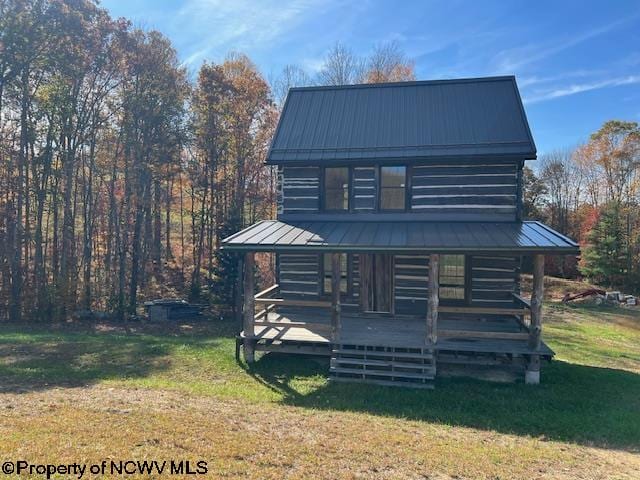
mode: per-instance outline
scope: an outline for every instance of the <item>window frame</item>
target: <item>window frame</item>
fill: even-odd
[[[470,304],[471,294],[470,288],[471,284],[471,256],[463,254],[441,254],[438,269],[438,293],[439,303],[442,305],[466,305]],[[443,255],[462,256],[464,259],[464,283],[458,287],[463,288],[464,294],[464,299],[452,299],[440,297],[440,288],[442,288],[440,268],[443,264],[441,262]]]
[[[346,256],[346,292],[341,290],[340,294],[341,298],[352,296],[353,264],[353,256],[351,253],[343,252],[336,252]],[[325,289],[325,277],[327,273],[331,274],[331,272],[327,272],[325,268],[324,261],[325,256],[331,257],[332,253],[319,253],[318,255],[320,279],[319,283],[320,297],[330,297],[332,292]]]
[[[406,213],[412,211],[411,204],[411,179],[412,171],[411,166],[404,163],[387,163],[383,164],[374,164],[375,186],[376,190],[375,195],[375,210],[371,213]],[[320,188],[319,201],[320,206],[319,211],[322,213],[328,213],[341,215],[349,213],[354,213],[354,165],[339,165],[321,166],[319,184]],[[382,208],[382,167],[403,167],[405,170],[404,205],[404,209],[386,209]],[[330,168],[346,168],[348,173],[347,195],[348,201],[347,209],[327,209],[326,204],[327,193],[326,186],[326,170]]]
[[[353,204],[353,169],[351,166],[339,165],[330,166],[322,167],[321,171],[320,186],[320,195],[321,211],[339,214],[343,214],[352,212]],[[347,169],[347,209],[333,209],[327,208],[326,201],[327,197],[326,176],[326,170],[331,168],[338,169]]]
[[[380,213],[393,213],[406,212],[409,210],[410,194],[409,196],[410,188],[409,182],[410,174],[410,166],[403,164],[379,164],[376,169],[376,173],[377,179],[376,183],[377,189],[377,199],[376,211]],[[382,207],[382,194],[383,190],[382,177],[382,169],[387,167],[403,167],[405,170],[404,193],[404,207],[401,209],[386,209]],[[388,188],[393,188],[398,189],[402,187],[385,187]]]

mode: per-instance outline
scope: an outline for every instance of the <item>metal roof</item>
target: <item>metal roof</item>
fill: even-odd
[[[464,252],[501,252],[578,254],[579,245],[542,223],[533,221],[506,223],[458,222],[326,222],[319,221],[303,222],[286,222],[275,220],[266,220],[253,225],[223,240],[223,248],[230,250],[263,251],[288,251],[303,250],[307,252],[338,251],[410,251],[427,250],[431,253]]]
[[[320,87],[290,88],[266,163],[283,164],[339,160],[362,161],[394,159],[465,157],[481,156],[535,158],[536,150],[514,76],[445,80]]]

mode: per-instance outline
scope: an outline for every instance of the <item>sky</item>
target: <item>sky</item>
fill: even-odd
[[[640,0],[521,1],[333,0],[101,0],[113,16],[125,16],[139,27],[159,30],[171,39],[184,65],[194,75],[202,61],[221,62],[230,50],[245,53],[256,63],[267,79],[274,78],[286,64],[297,64],[313,75],[319,69],[328,50],[338,42],[348,45],[357,55],[367,55],[379,44],[395,40],[414,62],[418,80],[508,75],[516,76],[539,155],[557,149],[570,148],[584,141],[608,119],[618,119],[640,122]]]

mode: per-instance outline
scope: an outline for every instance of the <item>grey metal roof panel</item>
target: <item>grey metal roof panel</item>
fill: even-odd
[[[265,251],[289,251],[293,250],[316,251],[408,251],[426,250],[435,253],[458,252],[497,252],[579,254],[579,245],[540,222],[487,223],[479,222],[414,222],[410,221],[372,222],[354,221],[333,222],[327,221],[305,222],[288,222],[270,220],[258,223],[223,240],[223,248],[230,250]]]
[[[436,158],[454,156],[518,156],[535,159],[536,151],[514,76],[484,78],[320,87],[306,87],[290,89],[267,159],[268,163],[296,163],[344,160],[364,161],[382,159]]]

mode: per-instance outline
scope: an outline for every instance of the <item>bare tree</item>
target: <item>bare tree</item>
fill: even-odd
[[[581,178],[573,160],[573,153],[571,149],[554,150],[542,156],[540,177],[547,188],[548,204],[550,211],[550,222],[553,227],[558,229],[562,232],[568,233],[569,225],[569,212],[577,202],[580,194]]]
[[[363,61],[358,57],[347,47],[340,43],[336,43],[326,56],[322,67],[318,74],[318,83],[325,85],[345,85],[358,83],[362,80],[364,65]]]
[[[406,81],[410,81],[415,80],[414,67],[414,62],[407,58],[406,54],[401,50],[399,44],[395,41],[378,45],[371,56],[366,61],[366,65],[363,80],[366,83],[376,83]]]
[[[295,87],[299,87],[311,85],[312,81],[311,78],[306,71],[297,65],[290,64],[285,66],[279,75],[271,81],[271,88],[274,101],[280,110],[283,106],[287,95],[290,88]]]

